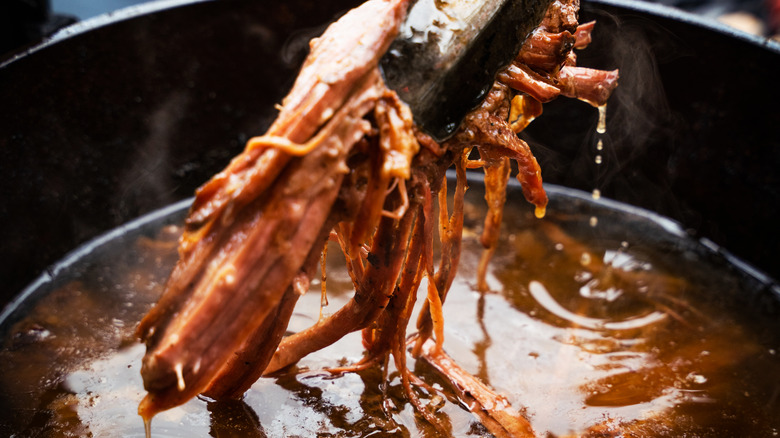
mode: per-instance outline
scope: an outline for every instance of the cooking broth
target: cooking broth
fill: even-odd
[[[597,434],[618,429],[631,436],[772,436],[780,433],[780,328],[777,284],[757,276],[747,275],[712,246],[693,240],[673,222],[634,208],[562,188],[548,187],[551,200],[546,218],[538,221],[515,185],[509,192],[501,239],[488,274],[489,293],[476,293],[474,276],[481,251],[478,239],[485,207],[477,182],[471,185],[465,223],[463,252],[458,276],[445,304],[445,349],[461,366],[491,385],[529,418],[538,435]],[[177,258],[176,245],[188,204],[181,202],[113,232],[74,252],[27,290],[2,316],[0,363],[0,433],[4,436],[144,436],[144,425],[135,410],[144,393],[139,370],[144,348],[134,339],[134,326],[156,301]],[[215,402],[201,397],[153,418],[153,437],[230,436],[435,436],[406,401],[397,375],[391,367],[387,386],[378,369],[332,376],[321,369],[356,362],[363,352],[357,332],[302,360],[296,367],[276,377],[260,379],[241,401]],[[420,393],[424,402],[435,405],[455,436],[487,436],[487,431],[450,394],[447,382],[423,361],[409,362],[415,373],[440,390],[441,394]],[[333,312],[349,299],[353,287],[336,250],[328,251],[328,304],[323,313]],[[313,324],[320,314],[320,285],[315,279],[311,292],[302,297],[289,328],[292,333]]]

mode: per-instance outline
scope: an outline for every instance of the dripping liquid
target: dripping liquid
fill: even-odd
[[[772,436],[780,432],[780,323],[777,284],[762,282],[739,270],[717,253],[691,239],[669,220],[586,193],[551,187],[547,217],[537,220],[517,186],[510,186],[501,239],[487,276],[493,292],[478,294],[473,276],[480,257],[479,233],[484,211],[479,182],[471,182],[460,272],[445,304],[445,349],[459,364],[506,396],[515,408],[524,410],[539,436],[566,436],[613,427],[635,436]],[[144,393],[139,373],[144,348],[133,339],[134,326],[156,300],[176,259],[176,243],[188,204],[179,204],[110,234],[75,252],[22,295],[0,324],[2,347],[0,354],[0,430],[16,436],[148,436],[150,425],[135,414]],[[415,417],[391,368],[385,386],[381,370],[371,368],[359,373],[332,376],[319,370],[357,361],[363,352],[358,332],[309,357],[288,372],[258,381],[242,400],[227,402],[198,399],[155,417],[152,437],[183,436],[437,436]],[[434,397],[439,415],[448,417],[453,436],[486,436],[478,421],[451,396],[446,383],[429,367],[410,358],[410,369],[444,395]],[[351,282],[343,265],[334,255],[327,258],[328,311],[335,311],[351,296]],[[316,322],[322,309],[321,280],[315,275],[310,292],[303,296],[288,330],[294,333]],[[591,226],[591,217],[598,217],[598,227]]]
[[[599,115],[598,122],[596,130],[599,134],[606,134],[606,121],[607,105],[603,104],[598,106]]]
[[[596,128],[597,137],[596,150],[596,154],[594,158],[594,162],[596,166],[596,170],[597,180],[592,191],[592,199],[598,201],[601,197],[601,190],[599,189],[598,180],[602,173],[601,168],[603,161],[602,153],[603,149],[603,138],[606,133],[607,123],[606,125],[607,105],[603,104],[598,107],[598,122]],[[591,216],[589,222],[591,227],[596,227],[598,224],[598,216]]]
[[[152,430],[151,426],[152,420],[153,419],[146,417],[143,418],[144,428],[145,438],[152,438]]]

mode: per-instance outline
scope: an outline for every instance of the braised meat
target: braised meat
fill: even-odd
[[[436,415],[416,400],[414,387],[422,383],[406,368],[407,330],[421,280],[427,276],[428,290],[411,344],[413,354],[429,356],[445,373],[463,381],[463,370],[449,365],[443,354],[443,305],[458,266],[467,168],[485,168],[489,210],[482,242],[486,249],[480,277],[497,240],[511,160],[516,161],[524,195],[542,217],[547,203],[539,166],[530,149],[516,134],[541,113],[541,104],[562,94],[602,106],[617,83],[617,73],[575,67],[571,50],[588,44],[593,23],[577,27],[577,1],[554,1],[538,30],[530,37],[513,63],[498,74],[496,82],[482,105],[471,112],[455,136],[440,144],[416,129],[409,109],[384,83],[376,65],[394,37],[408,7],[406,0],[371,0],[343,16],[311,43],[311,51],[275,122],[264,135],[251,139],[242,153],[197,191],[179,247],[179,261],[171,274],[164,295],[136,330],[148,348],[141,373],[148,393],[138,410],[146,420],[201,393],[218,400],[240,397],[258,377],[278,371],[351,332],[362,330],[367,354],[360,363],[334,371],[342,372],[385,363],[391,354],[401,373],[408,397],[427,420],[437,425]],[[355,294],[345,307],[302,332],[283,337],[297,298],[306,291],[328,240],[339,243],[355,287]],[[486,427],[498,436],[507,436],[507,406],[480,402]],[[454,164],[458,176],[453,205],[448,205],[445,171]],[[478,401],[496,397],[487,387],[472,384]],[[437,233],[441,242],[438,264],[434,258],[433,242]],[[480,159],[470,158],[475,147]]]

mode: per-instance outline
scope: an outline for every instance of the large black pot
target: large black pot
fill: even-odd
[[[324,2],[307,0],[267,2],[238,0],[161,2],[88,21],[62,31],[50,41],[0,65],[0,255],[0,305],[4,305],[29,282],[70,249],[96,235],[151,210],[192,195],[194,189],[226,164],[249,136],[262,132],[276,112],[273,107],[289,88],[310,37],[321,32],[323,24],[357,2],[342,0]],[[776,84],[780,67],[779,45],[735,33],[677,11],[634,2],[598,1],[585,3],[581,18],[598,20],[593,46],[580,54],[580,65],[621,69],[621,83],[608,108],[608,126],[603,151],[596,151],[596,110],[578,102],[562,100],[553,103],[527,133],[543,166],[546,181],[587,190],[600,188],[602,195],[657,211],[676,220],[773,277],[780,278],[780,264],[773,258],[780,244],[776,227],[780,211],[780,107],[780,88]],[[596,154],[603,155],[602,165],[593,163]]]

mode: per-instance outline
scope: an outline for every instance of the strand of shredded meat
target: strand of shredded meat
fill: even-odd
[[[180,245],[180,259],[168,281],[162,298],[139,325],[137,332],[148,346],[141,370],[148,394],[138,409],[143,417],[150,418],[157,412],[178,405],[205,391],[218,376],[229,374],[230,359],[241,349],[258,347],[245,345],[277,307],[295,278],[307,270],[303,264],[313,247],[322,248],[321,233],[349,169],[345,163],[350,150],[374,129],[364,117],[386,91],[376,67],[379,58],[393,39],[406,9],[406,1],[370,1],[347,14],[327,33],[312,43],[312,55],[308,57],[278,117],[264,137],[251,140],[244,152],[233,160],[227,168],[198,190]],[[378,28],[367,29],[364,25],[368,17],[373,21],[381,20]],[[274,351],[276,344],[263,342],[261,347]],[[264,364],[256,362],[255,367],[264,368]]]
[[[410,401],[425,419],[446,435],[446,425],[419,401],[414,388],[423,384],[406,366],[408,344],[413,356],[425,358],[457,388],[466,388],[462,398],[476,401],[468,406],[495,436],[528,436],[534,434],[524,418],[505,403],[489,403],[501,398],[456,365],[443,351],[443,304],[458,268],[468,168],[485,168],[488,210],[481,242],[486,248],[478,272],[480,289],[485,290],[484,273],[498,238],[511,160],[516,163],[524,194],[541,218],[547,203],[539,166],[528,145],[516,135],[541,113],[541,104],[562,94],[602,106],[617,83],[617,73],[576,67],[572,49],[587,46],[594,23],[577,26],[578,1],[554,1],[539,28],[527,40],[514,62],[501,71],[485,101],[468,115],[459,131],[442,145],[416,130],[408,107],[384,84],[376,64],[395,36],[407,8],[407,0],[370,0],[342,17],[311,43],[311,51],[275,122],[264,135],[251,139],[242,153],[197,191],[179,247],[180,259],[169,278],[164,295],[139,325],[137,332],[147,347],[141,370],[147,394],[138,411],[146,419],[202,393],[216,400],[240,397],[260,376],[274,373],[354,331],[362,330],[367,354],[360,363],[332,371],[343,372],[386,363],[392,354]],[[355,287],[354,296],[338,311],[305,330],[283,338],[297,298],[307,290],[328,239],[339,242]],[[426,296],[411,339],[406,334],[422,278],[428,277]],[[454,200],[449,206],[445,173],[454,163],[457,174]],[[433,251],[435,235],[441,243],[438,264]],[[475,147],[480,154],[477,160],[468,158]]]

